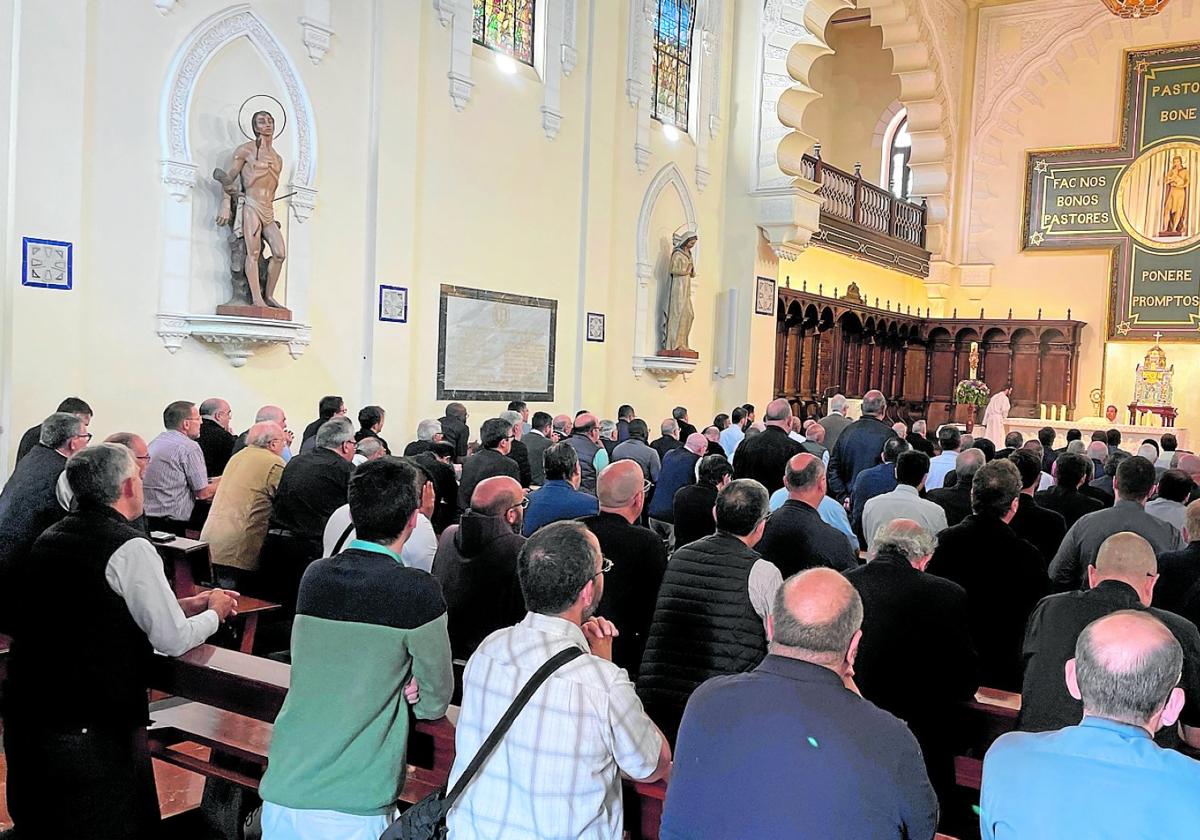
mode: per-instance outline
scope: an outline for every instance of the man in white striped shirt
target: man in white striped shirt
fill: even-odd
[[[525,683],[550,657],[572,645],[591,651],[561,667],[540,687],[449,813],[449,836],[459,839],[509,840],[559,837],[595,840],[620,840],[622,833],[621,773],[637,781],[656,781],[669,775],[671,755],[667,740],[646,714],[625,671],[611,663],[612,638],[619,632],[609,621],[593,615],[603,593],[603,576],[607,565],[595,536],[578,522],[566,521],[544,526],[527,541],[517,565],[528,614],[518,625],[492,633],[469,659],[464,675],[463,701],[456,734],[456,758],[449,780],[452,787]]]

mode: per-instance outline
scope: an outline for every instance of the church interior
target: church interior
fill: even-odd
[[[407,455],[468,427],[448,462],[462,490],[492,418],[517,409],[526,443],[545,412],[556,445],[560,415],[613,437],[576,456],[583,486],[605,516],[604,479],[637,416],[646,442],[669,437],[656,465],[712,426],[733,487],[754,476],[733,455],[778,426],[816,457],[826,498],[848,518],[854,563],[875,563],[855,480],[828,427],[829,416],[876,417],[955,470],[964,470],[960,436],[992,439],[991,456],[1042,438],[1046,493],[1067,453],[1079,457],[1115,510],[1128,498],[1115,464],[1140,454],[1158,466],[1146,510],[1175,491],[1167,474],[1185,474],[1171,549],[1189,545],[1183,505],[1200,496],[1185,459],[1200,443],[1200,203],[1189,183],[1200,160],[1200,20],[1193,0],[19,0],[0,2],[0,262],[0,477],[0,543],[10,517],[26,529],[35,492],[18,481],[29,444],[63,453],[48,492],[64,505],[47,522],[70,522],[73,456],[123,432],[141,436],[152,470],[178,401],[192,403],[206,424],[222,404],[229,437],[277,421],[289,468],[333,415]],[[267,745],[299,701],[285,699],[306,626],[300,567],[289,593],[245,591],[236,630],[147,670],[153,762],[164,837],[367,837],[372,829],[304,830],[269,809],[286,782],[267,771]],[[956,731],[949,782],[929,768],[942,818],[909,823],[944,838],[1008,837],[988,819],[1011,805],[983,759],[996,737],[1024,725],[1020,674],[1006,685],[977,684],[937,726]],[[458,662],[451,718],[414,719],[399,765],[401,811],[460,773],[473,675],[457,647],[452,604],[449,631]],[[579,837],[740,837],[736,831],[695,834],[671,807],[689,723],[684,717],[671,778],[626,775],[609,783],[617,820]],[[187,621],[229,589],[202,528],[181,526],[154,543]],[[35,668],[7,667],[38,620],[0,618],[0,668],[13,679],[18,722]],[[482,791],[450,812],[451,837],[536,837],[491,822]],[[54,592],[25,593],[16,569],[45,543],[41,525],[21,552],[0,553],[0,611],[20,592],[54,613]],[[1061,597],[1061,556],[1080,526],[1065,515],[1048,555],[1035,537],[1046,599]],[[660,538],[668,581],[679,548],[666,514],[654,515],[655,467],[635,518]],[[9,813],[15,785],[0,779],[0,837],[38,838]],[[1186,699],[1170,758],[1200,756]],[[87,415],[79,443],[53,444],[54,417]],[[873,828],[815,824],[791,836],[878,836]],[[798,499],[791,456],[764,489]],[[150,508],[155,480],[143,474],[149,531],[173,517]],[[1200,657],[1164,619],[1182,645],[1185,692]],[[1172,765],[1178,784],[1200,793],[1200,769]],[[870,466],[905,484],[874,441]],[[1186,836],[1193,828],[1156,822],[1145,836]],[[298,538],[272,516],[265,540]],[[221,502],[195,487],[186,510]],[[3,733],[30,755],[6,710]],[[703,483],[703,448],[684,484]],[[491,792],[500,782],[485,770],[474,784]],[[922,478],[921,503],[944,491]],[[51,413],[70,394],[88,402]],[[512,507],[535,509],[538,489]],[[27,642],[27,663],[47,649]]]

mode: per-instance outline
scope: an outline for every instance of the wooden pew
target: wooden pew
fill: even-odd
[[[175,659],[158,658],[153,674],[154,688],[194,701],[153,715],[159,728],[152,733],[157,756],[193,770],[255,788],[257,778],[235,771],[222,773],[203,758],[178,758],[175,754],[186,741],[241,758],[264,769],[271,726],[286,696],[291,667],[278,662],[206,645]],[[432,721],[416,721],[410,737],[408,774],[401,801],[414,802],[445,784],[454,758],[454,725],[450,717]],[[969,753],[955,758],[959,785],[979,789],[983,755],[997,736],[1013,729],[1020,706],[1020,695],[984,688],[967,705],[973,728]],[[637,813],[641,840],[657,840],[668,784],[625,782],[626,801]],[[944,835],[937,835],[942,840],[954,840]]]
[[[164,543],[153,543],[164,564],[164,570],[176,596],[182,598],[194,595],[199,584],[213,582],[213,573],[208,544],[204,542],[177,536],[174,540]]]
[[[157,657],[152,674],[152,687],[161,692],[195,701],[152,713],[151,752],[162,760],[255,790],[266,765],[272,724],[282,706],[290,681],[290,665],[205,644],[178,658]],[[401,801],[415,802],[444,785],[454,758],[454,727],[446,718],[435,721],[417,721],[410,736],[409,763]],[[213,752],[248,761],[258,772],[254,775],[214,764],[211,759]],[[180,751],[180,744],[198,744],[210,750],[208,755]]]
[[[956,782],[959,786],[977,790],[981,789],[983,758],[991,744],[1001,735],[1015,729],[1017,717],[1021,707],[1021,696],[1016,693],[980,687],[972,701],[968,702],[968,724],[971,728],[971,740],[967,754],[955,757]]]

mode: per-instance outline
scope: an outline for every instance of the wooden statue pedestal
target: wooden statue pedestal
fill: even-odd
[[[291,309],[279,307],[229,304],[223,304],[216,307],[216,315],[286,321],[293,321]]]
[[[698,359],[699,355],[697,351],[686,349],[675,349],[673,350],[663,350],[656,354],[660,357],[691,359]]]
[[[968,434],[972,433],[977,420],[978,406],[967,404],[955,404],[954,409],[953,418],[955,422],[965,425]]]

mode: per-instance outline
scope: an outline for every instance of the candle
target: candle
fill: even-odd
[[[1043,403],[1039,405],[1040,416],[1039,419],[1044,420],[1047,418],[1047,413],[1046,404]]]

